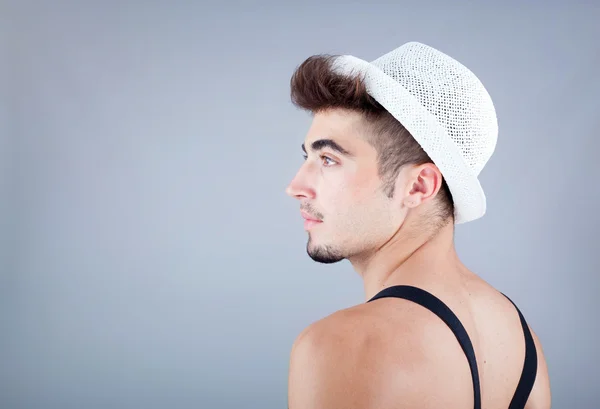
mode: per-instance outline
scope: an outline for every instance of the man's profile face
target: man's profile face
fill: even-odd
[[[387,197],[383,190],[383,184],[378,172],[377,150],[366,140],[364,120],[360,114],[341,110],[330,110],[323,113],[316,114],[303,144],[306,156],[305,161],[285,191],[290,195],[299,200],[304,216],[318,220],[305,222],[305,228],[309,235],[307,252],[316,262],[333,263],[374,249],[382,245],[396,232],[402,221],[397,202]]]

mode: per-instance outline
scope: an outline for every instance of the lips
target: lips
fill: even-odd
[[[301,215],[305,220],[315,222],[320,222],[322,221],[312,216],[306,212],[304,211],[300,211]]]
[[[304,211],[300,211],[301,215],[305,220],[304,223],[304,229],[308,231],[312,229],[313,227],[322,223],[322,221],[316,218],[308,213]]]

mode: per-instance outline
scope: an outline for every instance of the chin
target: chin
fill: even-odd
[[[341,252],[337,251],[330,246],[326,245],[311,245],[310,240],[307,246],[307,253],[312,260],[319,263],[327,264],[331,264],[339,262],[346,258]]]

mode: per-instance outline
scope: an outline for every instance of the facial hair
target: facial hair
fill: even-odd
[[[307,253],[310,258],[316,262],[324,264],[331,264],[336,263],[345,259],[346,258],[337,251],[330,246],[326,245],[311,247],[311,239],[309,235],[309,239],[307,245]]]

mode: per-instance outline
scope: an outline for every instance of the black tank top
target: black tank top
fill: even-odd
[[[399,285],[384,289],[374,296],[368,302],[387,297],[392,297],[404,299],[417,303],[435,314],[448,325],[453,332],[461,346],[467,358],[471,371],[474,390],[474,409],[481,409],[481,401],[480,384],[477,364],[473,347],[470,339],[464,327],[455,314],[439,299],[428,292],[416,287]],[[520,310],[507,296],[503,294],[513,305],[518,312],[523,330],[526,350],[523,370],[517,388],[508,409],[523,409],[534,385],[537,371],[537,351],[529,328]]]

